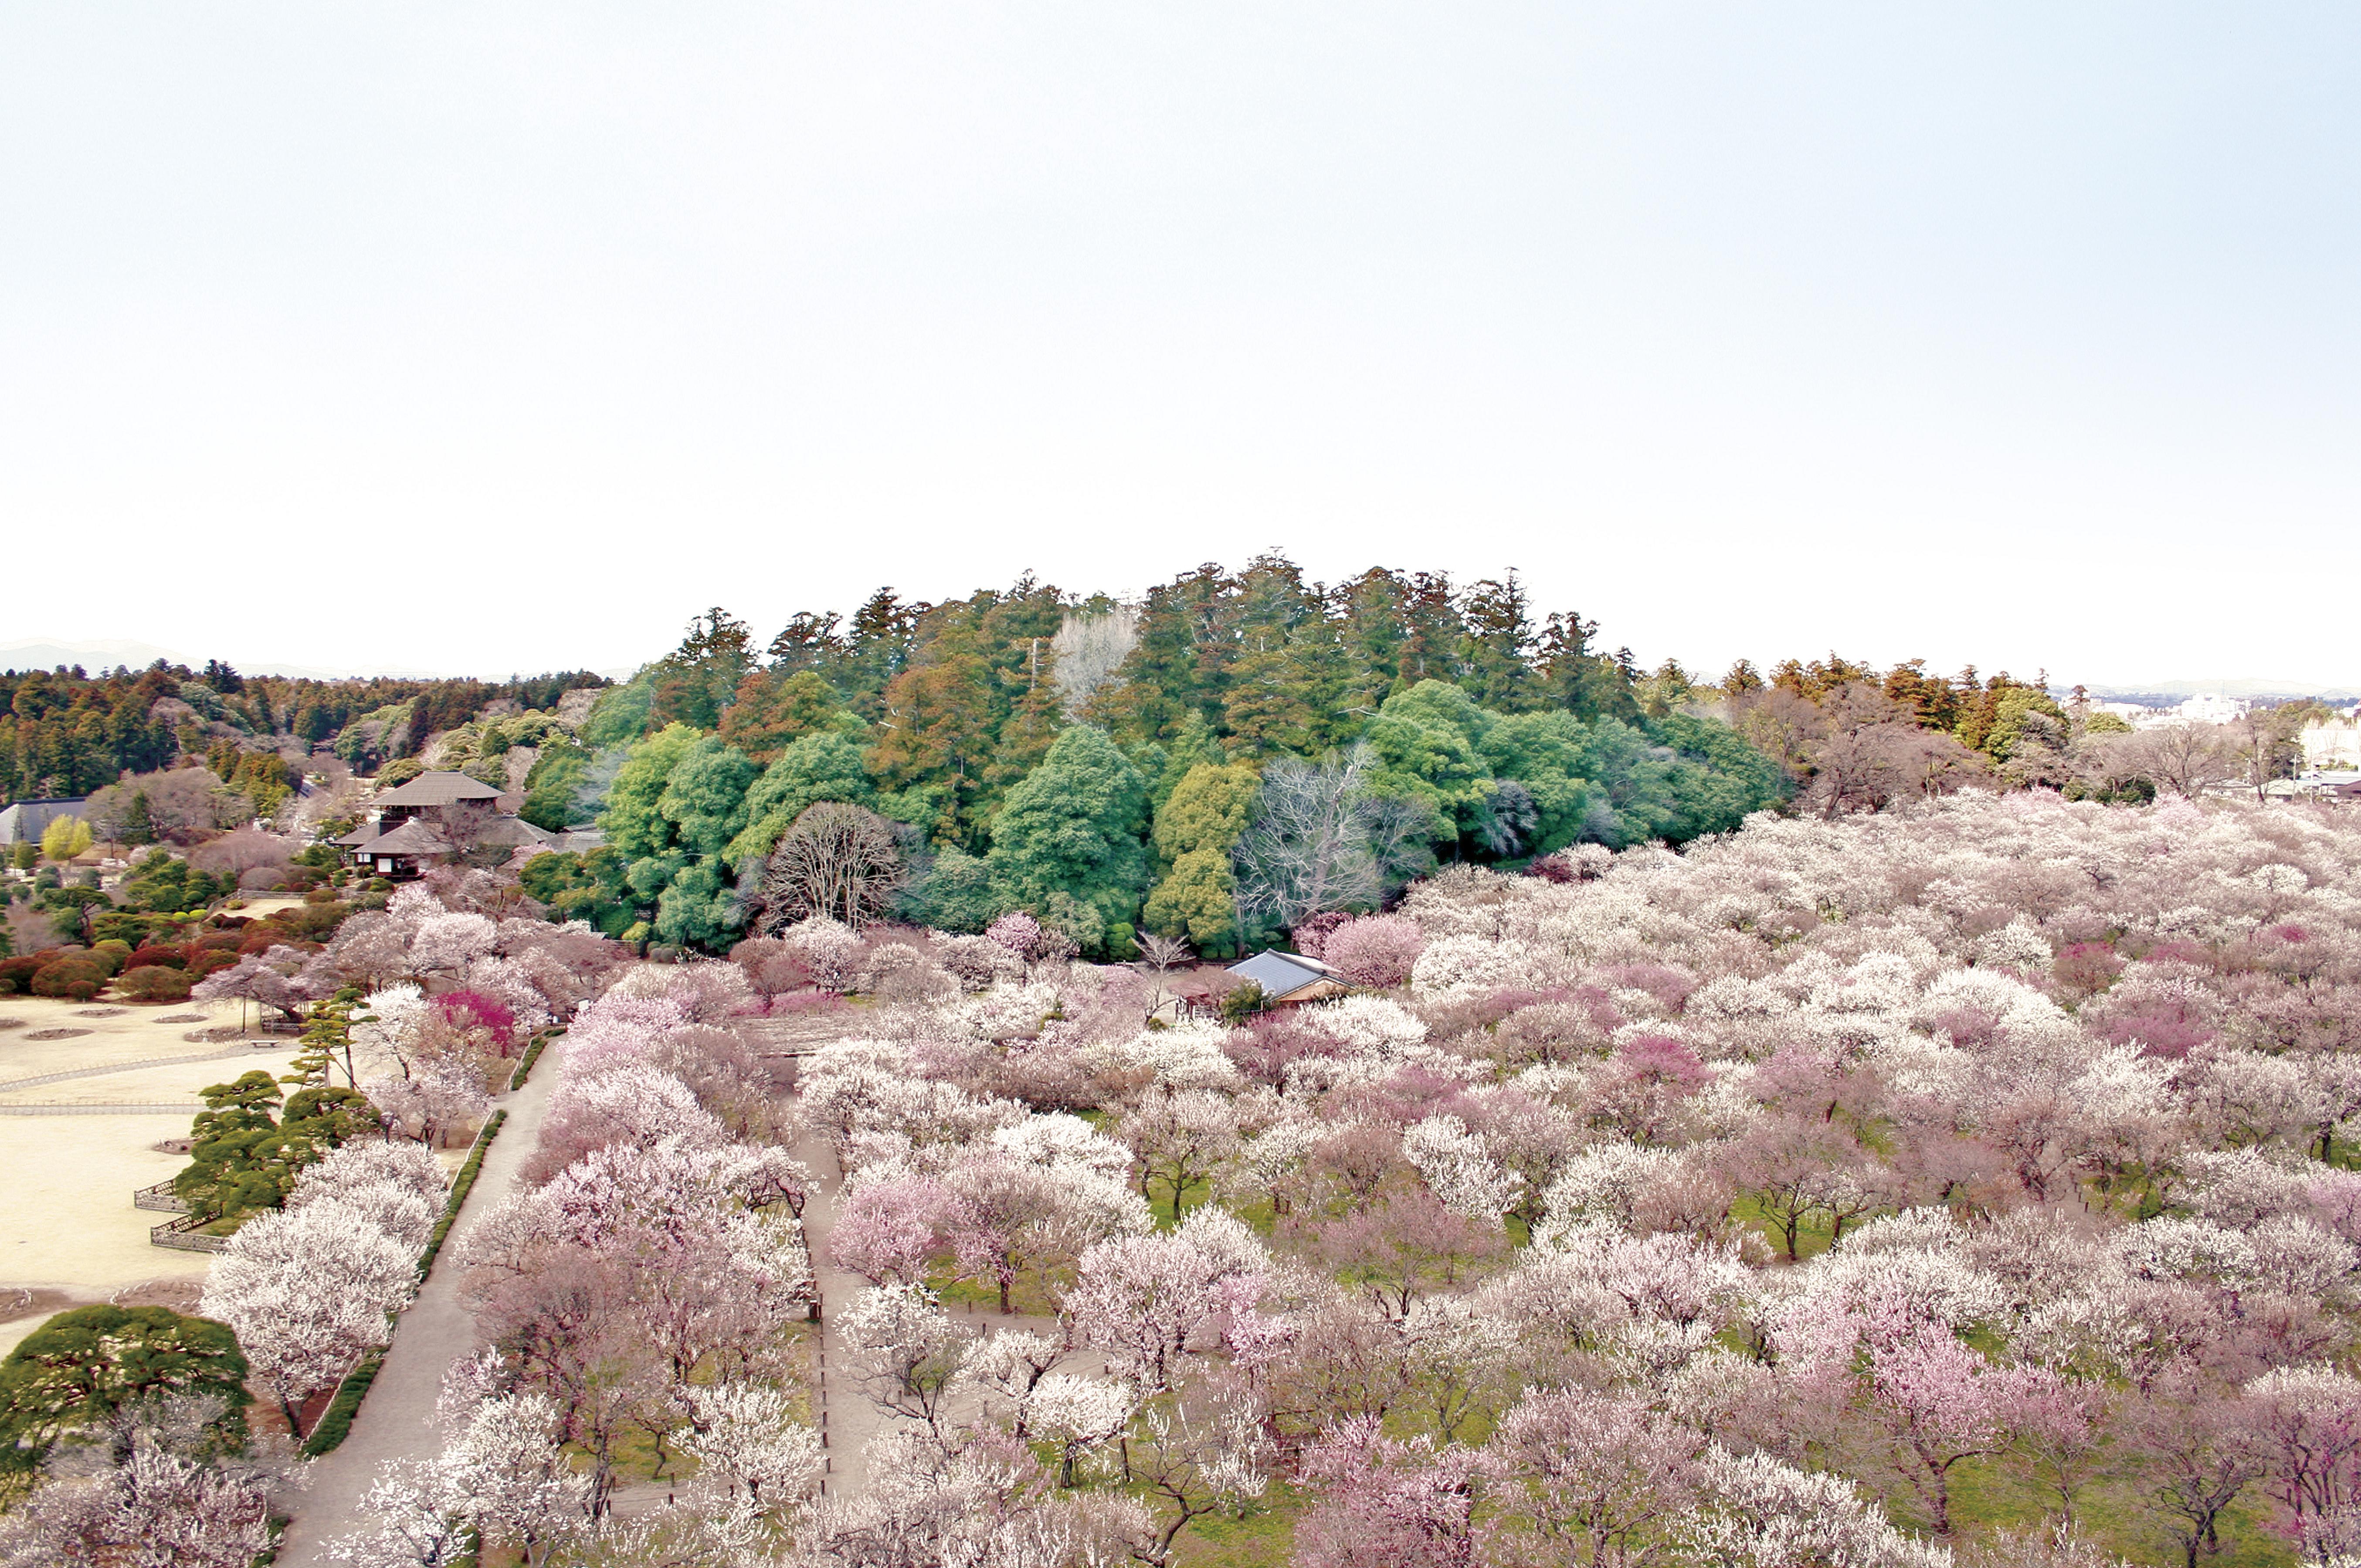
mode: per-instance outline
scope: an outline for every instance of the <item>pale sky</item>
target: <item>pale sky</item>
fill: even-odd
[[[2361,12],[2349,5],[1814,5],[755,4],[15,4],[0,8],[0,515],[12,563],[0,637],[130,638],[235,658],[478,673],[636,663],[718,601],[769,633],[797,608],[848,609],[881,582],[931,599],[1036,573],[1069,589],[1133,593],[1189,565],[1277,545],[1331,580],[1373,564],[1526,575],[1541,609],[1576,607],[1650,663],[1843,652],[2096,682],[2253,675],[2361,685],[2354,599],[2361,455]]]

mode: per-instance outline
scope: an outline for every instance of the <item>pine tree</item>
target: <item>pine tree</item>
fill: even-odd
[[[1484,579],[1471,585],[1465,598],[1462,618],[1466,628],[1461,650],[1466,673],[1462,683],[1480,705],[1502,712],[1518,712],[1539,704],[1540,693],[1531,661],[1535,640],[1528,598],[1515,571],[1510,571],[1502,580]]]
[[[145,790],[137,791],[125,811],[120,829],[121,840],[127,845],[135,847],[148,845],[156,841],[151,804]]]

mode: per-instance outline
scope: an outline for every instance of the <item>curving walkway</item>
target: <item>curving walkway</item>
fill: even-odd
[[[282,1498],[280,1505],[294,1516],[283,1537],[276,1561],[280,1568],[324,1568],[327,1545],[370,1525],[358,1505],[386,1462],[433,1458],[443,1445],[433,1420],[445,1372],[452,1363],[480,1349],[475,1321],[458,1298],[454,1250],[469,1223],[516,1190],[519,1168],[536,1146],[566,1041],[561,1036],[545,1047],[525,1089],[494,1099],[510,1115],[489,1149],[460,1217],[433,1274],[398,1325],[394,1340],[345,1442],[311,1466],[308,1488]]]

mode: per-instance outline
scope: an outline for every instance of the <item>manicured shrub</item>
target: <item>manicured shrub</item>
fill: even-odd
[[[192,981],[181,969],[157,965],[126,970],[117,982],[117,992],[126,1000],[144,1003],[176,1003],[187,999],[192,988]]]
[[[189,949],[183,947],[153,945],[146,945],[132,951],[126,961],[126,971],[150,967],[164,967],[184,970],[189,965]]]
[[[0,959],[0,981],[10,982],[12,990],[20,991],[28,988],[35,975],[48,963],[59,956],[58,949],[45,949],[36,954]]]
[[[38,996],[87,1000],[103,988],[111,976],[106,968],[79,952],[71,957],[59,958],[42,966],[33,978],[30,990]]]

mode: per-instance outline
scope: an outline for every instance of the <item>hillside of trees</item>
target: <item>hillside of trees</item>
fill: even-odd
[[[88,673],[81,668],[0,673],[0,801],[85,795],[123,774],[167,769],[178,756],[205,758],[225,743],[249,751],[280,751],[299,759],[323,745],[364,773],[417,752],[431,736],[466,722],[488,706],[505,699],[524,709],[550,707],[566,690],[607,684],[586,671],[500,681],[371,678],[329,681],[244,675],[217,659],[198,669],[160,663],[144,670]]]
[[[1918,659],[1883,671],[1839,655],[1734,665],[1714,681],[1669,660],[1647,669],[1576,611],[1537,609],[1515,574],[1458,585],[1438,573],[1376,568],[1328,586],[1271,553],[1235,571],[1210,563],[1181,573],[1133,603],[1066,592],[1033,578],[930,605],[881,588],[851,613],[799,611],[769,641],[718,606],[693,620],[678,646],[621,685],[579,672],[504,681],[318,681],[242,676],[226,665],[0,675],[0,791],[12,798],[115,789],[128,803],[197,762],[265,818],[323,768],[393,784],[424,767],[458,768],[522,795],[521,815],[549,831],[597,825],[604,847],[553,855],[525,872],[532,896],[611,936],[711,951],[848,898],[845,909],[972,934],[1012,909],[1031,913],[1093,958],[1127,959],[1150,934],[1219,958],[1274,940],[1312,916],[1371,909],[1437,865],[1529,866],[1577,845],[1686,844],[1771,806],[1835,815],[1982,784],[2135,802],[2249,773],[2256,784],[2286,773],[2292,752],[2285,713],[2256,717],[2242,735],[2133,735],[2122,721],[2006,674],[1931,674]]]
[[[1032,579],[936,605],[909,604],[883,588],[850,617],[800,612],[769,642],[718,607],[697,620],[675,652],[602,696],[572,744],[546,747],[529,779],[526,815],[545,826],[598,813],[607,848],[536,868],[533,893],[618,935],[723,948],[781,905],[763,873],[805,812],[820,802],[852,806],[891,827],[902,916],[943,929],[974,933],[1011,908],[1029,910],[1093,956],[1129,957],[1146,931],[1225,954],[1328,908],[1367,906],[1439,862],[1522,863],[1576,843],[1677,842],[1728,829],[1787,792],[1779,766],[1719,719],[1686,710],[1686,680],[1593,648],[1597,627],[1571,612],[1538,616],[1514,576],[1455,587],[1439,574],[1373,570],[1336,587],[1311,583],[1285,558],[1267,554],[1236,572],[1204,565],[1151,590],[1140,605],[1071,596]]]

